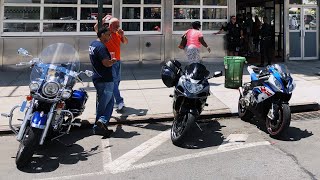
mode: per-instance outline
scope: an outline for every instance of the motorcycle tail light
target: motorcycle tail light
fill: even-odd
[[[62,102],[60,103],[58,103],[57,106],[58,109],[63,109],[64,105],[64,103]]]
[[[26,100],[29,101],[33,100],[32,99],[32,97],[33,96],[30,95],[26,96]]]

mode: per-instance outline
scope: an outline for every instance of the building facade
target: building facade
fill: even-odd
[[[237,0],[103,0],[103,14],[110,14],[121,20],[121,26],[130,42],[122,47],[122,60],[131,61],[144,61],[177,59],[184,60],[186,55],[177,47],[180,41],[181,34],[190,27],[191,22],[197,20],[202,23],[202,29],[205,39],[212,50],[210,54],[203,48],[201,54],[203,58],[220,58],[226,55],[225,46],[225,35],[212,35],[229,21],[229,16],[237,14]],[[73,45],[79,51],[81,62],[88,62],[88,44],[96,38],[93,28],[98,13],[97,0],[0,0],[0,66],[12,65],[20,61],[16,52],[18,48],[22,47],[26,49],[32,54],[38,54],[47,45],[58,42],[64,42]],[[284,0],[282,10],[275,10],[276,16],[283,17],[282,25],[284,38],[283,45],[286,59],[318,59],[319,49],[318,7],[317,0]],[[295,30],[288,24],[292,22],[297,24]],[[309,41],[316,50],[309,48]],[[298,17],[295,21],[291,20],[293,16]],[[307,17],[309,19],[301,21]]]

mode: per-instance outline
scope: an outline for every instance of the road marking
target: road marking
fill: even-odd
[[[110,163],[105,165],[105,172],[109,172],[114,174],[124,170],[125,171],[130,168],[133,164],[141,159],[155,149],[166,141],[169,140],[170,136],[170,130],[167,130],[154,137],[143,143],[139,146],[133,149]]]
[[[227,147],[236,146],[244,144],[244,143],[247,139],[248,138],[248,134],[230,134],[219,147],[219,148],[223,148]]]
[[[107,166],[106,165],[112,162],[111,150],[110,141],[109,139],[103,139],[101,142],[102,148],[103,164],[104,168],[104,172],[108,171],[107,170]]]
[[[213,155],[225,152],[233,151],[242,149],[255,147],[257,146],[261,146],[270,145],[270,142],[266,141],[262,141],[264,142],[259,142],[244,144],[238,144],[234,146],[226,146],[223,148],[214,149],[214,150],[205,151],[197,153],[184,155],[176,157],[173,157],[156,161],[149,162],[131,166],[130,169],[127,169],[122,171],[118,171],[118,173],[127,171],[132,170],[138,169],[147,168],[154,166],[161,165],[169,163],[174,163],[180,161],[196,158],[202,157],[204,156]]]

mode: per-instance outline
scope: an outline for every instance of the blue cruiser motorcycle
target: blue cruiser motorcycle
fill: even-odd
[[[195,124],[201,129],[197,122],[204,107],[208,105],[206,102],[207,98],[210,94],[210,87],[208,79],[221,76],[223,72],[218,71],[211,75],[204,65],[199,63],[193,63],[185,67],[185,71],[182,70],[180,62],[175,60],[174,61],[170,60],[162,67],[161,74],[162,80],[164,84],[168,87],[174,87],[174,94],[170,95],[173,99],[173,110],[174,118],[171,130],[171,139],[174,145],[181,146],[184,142],[187,134],[191,133],[191,127]]]
[[[282,64],[273,64],[275,65],[268,66],[262,70],[257,67],[250,65],[247,69],[250,74],[251,78],[251,82],[245,83],[243,86],[239,88],[240,96],[238,104],[238,110],[239,116],[242,120],[246,121],[250,121],[254,116],[264,121],[266,126],[267,131],[271,136],[275,137],[280,135],[287,130],[290,125],[291,119],[291,113],[289,105],[289,100],[291,99],[292,93],[295,87],[295,84],[286,66]]]
[[[20,143],[16,156],[16,165],[19,169],[25,166],[31,161],[32,156],[39,146],[43,145],[46,139],[54,140],[64,135],[69,133],[71,126],[80,126],[80,124],[74,122],[75,117],[81,115],[85,108],[85,104],[88,97],[87,93],[84,89],[72,90],[77,81],[81,81],[79,75],[83,73],[90,77],[94,73],[90,71],[79,72],[80,64],[78,53],[72,46],[63,43],[59,43],[50,45],[42,51],[38,58],[33,58],[28,62],[22,62],[17,66],[25,65],[29,65],[33,68],[30,77],[31,83],[29,84],[30,94],[23,103],[12,108],[9,114],[0,114],[3,116],[9,118],[9,125],[12,131],[17,135],[17,139]],[[20,129],[13,127],[12,122],[15,109],[25,113]],[[20,48],[18,51],[19,54],[26,57],[33,57],[24,49]]]

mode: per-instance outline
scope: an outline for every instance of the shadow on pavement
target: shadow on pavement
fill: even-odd
[[[73,131],[69,136],[65,136],[60,139],[60,142],[57,141],[49,142],[42,147],[39,148],[33,157],[31,163],[27,166],[19,170],[28,173],[38,173],[51,172],[56,170],[62,164],[76,164],[80,161],[86,161],[90,156],[103,152],[99,150],[99,145],[93,147],[89,150],[85,150],[82,146],[75,143],[84,138],[92,135],[92,129],[85,130]]]
[[[195,125],[192,130],[192,132],[188,138],[187,137],[186,142],[183,147],[182,145],[183,148],[194,149],[200,149],[209,147],[218,146],[222,144],[224,139],[225,139],[222,133],[220,132],[222,128],[227,127],[225,126],[221,126],[219,122],[217,121],[208,121],[210,122],[206,122],[199,124],[201,128],[204,131],[200,132],[202,131]]]
[[[299,128],[293,127],[289,127],[289,129],[280,137],[275,139],[278,139],[276,140],[289,141],[298,141],[304,138],[307,138],[313,135],[313,133],[307,130],[308,129],[302,130]]]
[[[120,114],[120,118],[112,116],[112,117],[116,119],[116,121],[120,122],[122,121],[126,121],[129,115],[130,116],[134,115],[137,116],[145,116],[147,114],[148,110],[149,109],[137,109],[130,107],[125,106],[122,110],[117,110],[117,113]]]
[[[118,124],[116,127],[116,128],[115,132],[111,135],[111,138],[131,138],[135,136],[139,135],[141,134],[136,131],[126,132],[122,127],[122,125]]]

